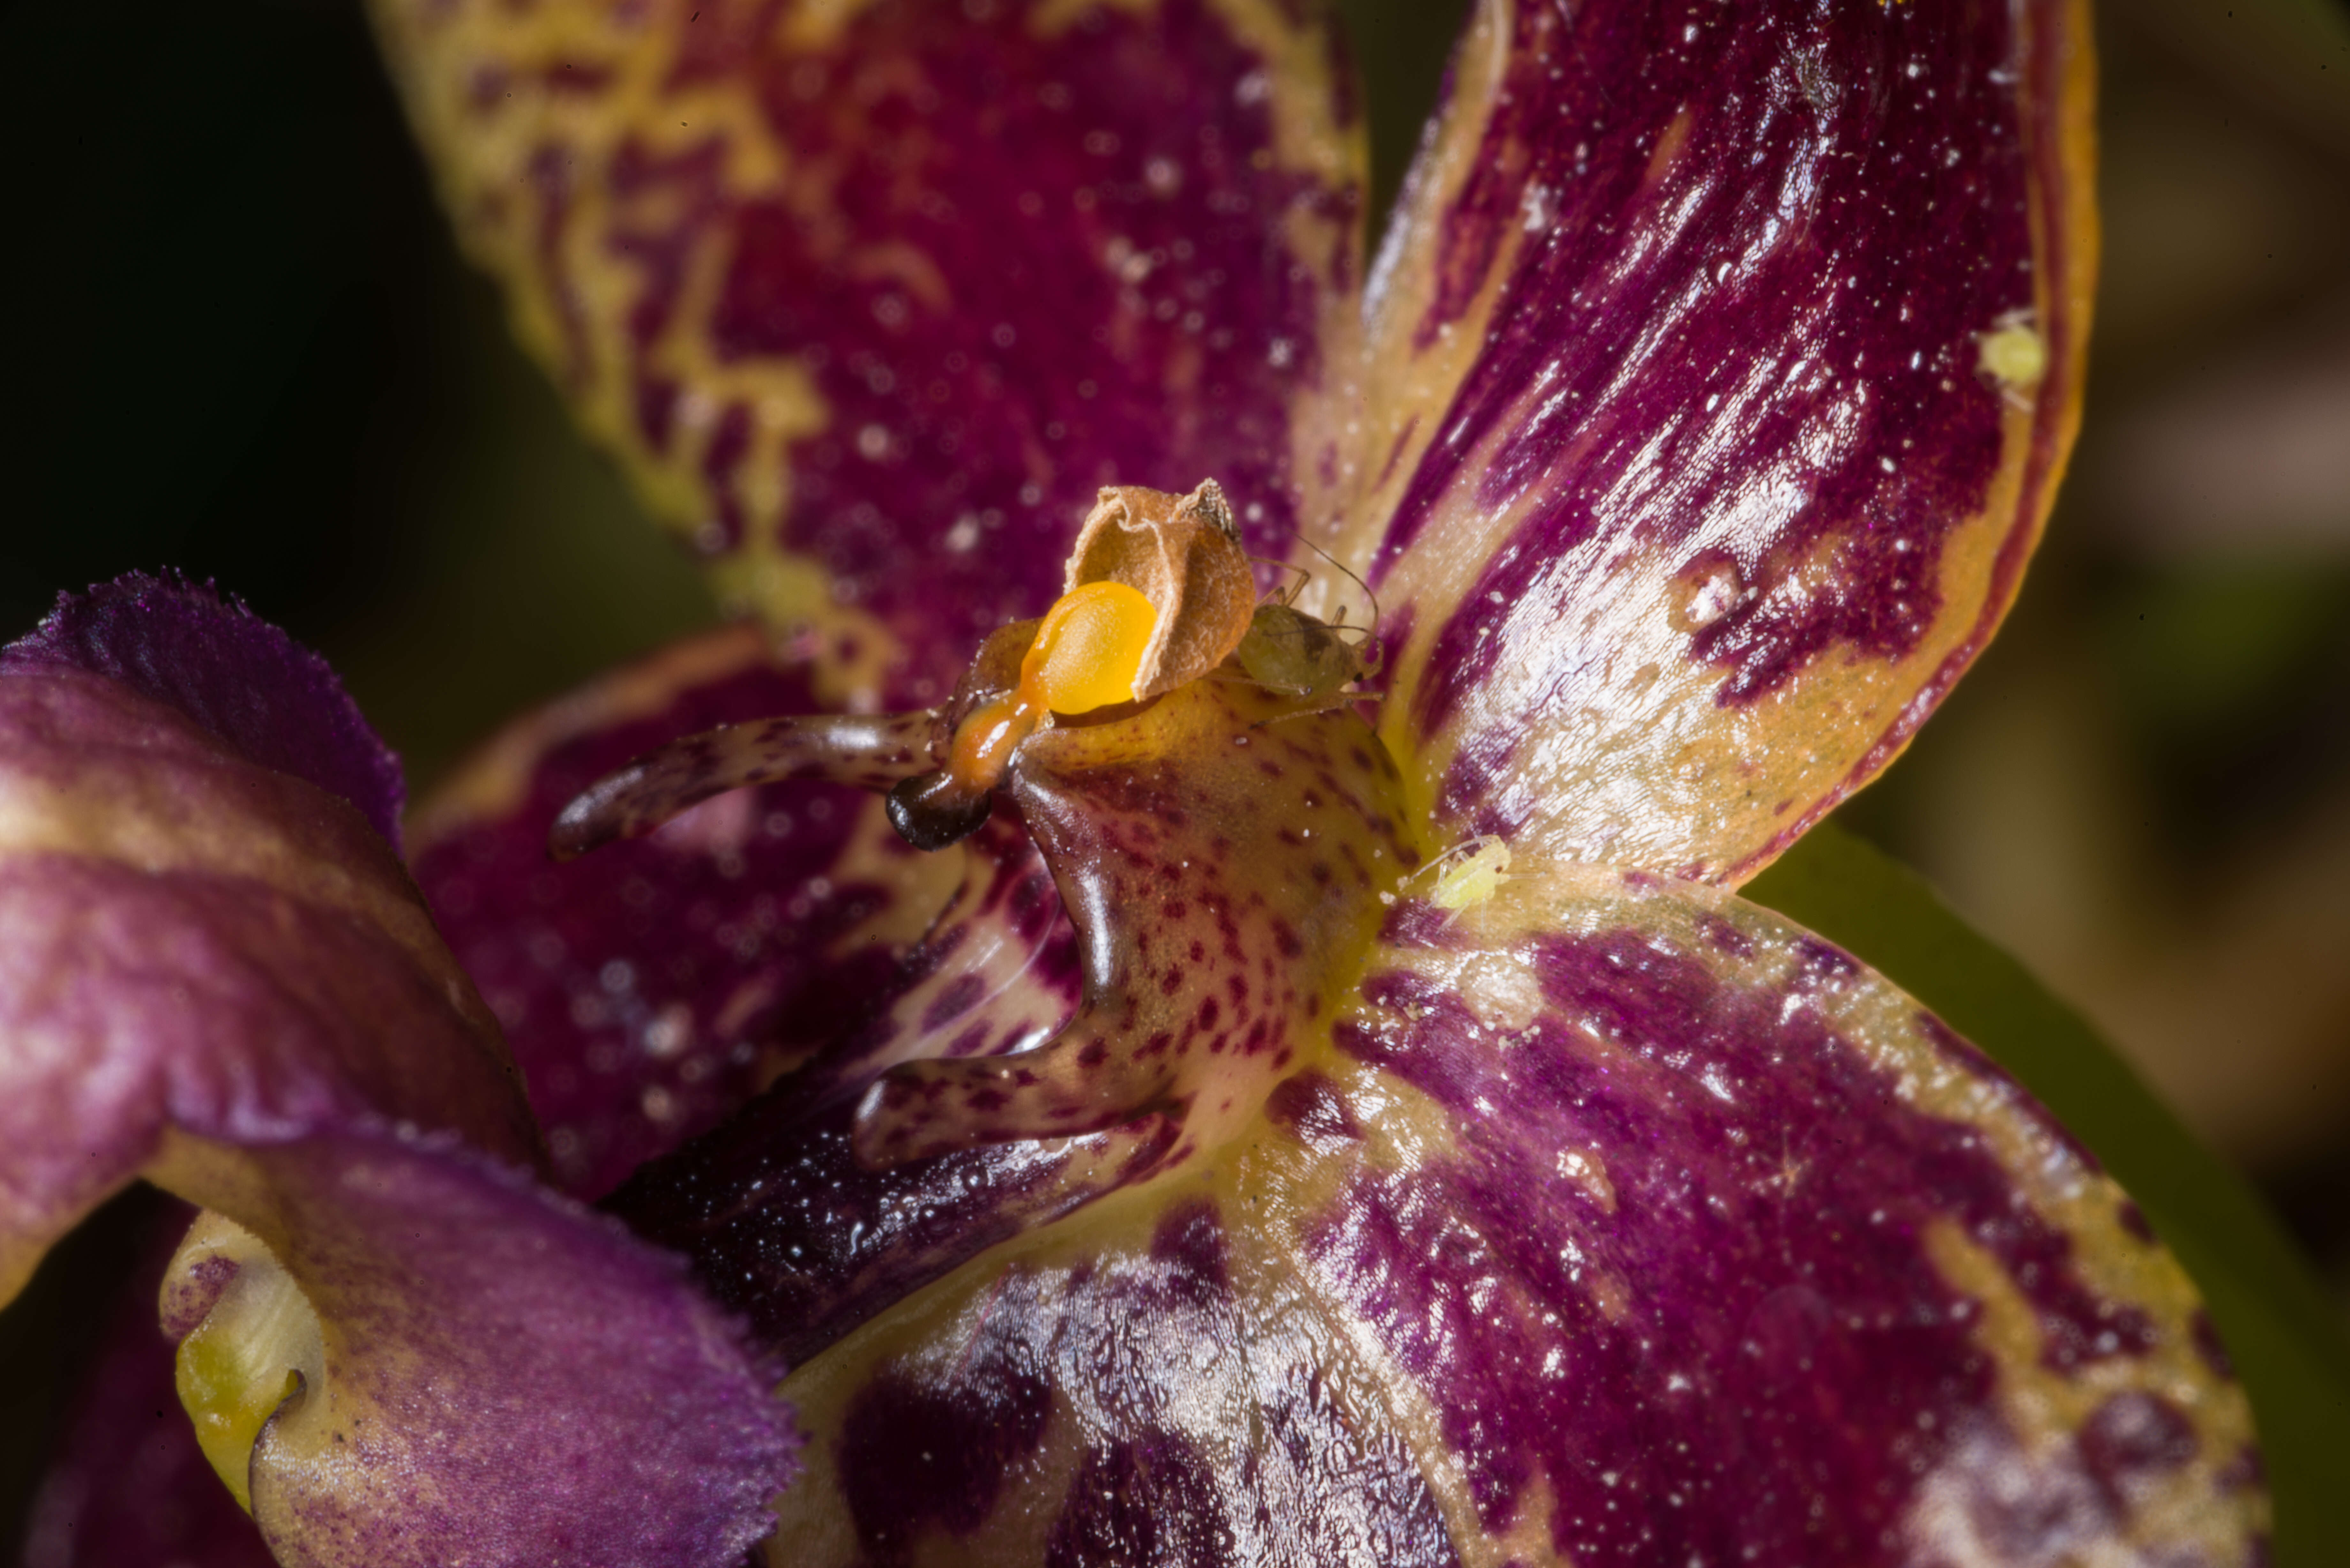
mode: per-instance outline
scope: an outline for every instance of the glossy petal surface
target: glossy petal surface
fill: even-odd
[[[47,1243],[106,1194],[140,1175],[242,1225],[255,1250],[219,1268],[199,1266],[165,1293],[166,1329],[187,1337],[234,1306],[243,1280],[287,1282],[276,1296],[322,1346],[263,1423],[248,1466],[256,1520],[281,1562],[320,1564],[542,1563],[546,1543],[586,1530],[613,1563],[721,1564],[764,1532],[763,1501],[791,1474],[794,1438],[760,1369],[674,1262],[533,1183],[536,1135],[491,1018],[444,948],[390,847],[352,804],[255,757],[300,758],[333,684],[296,683],[273,709],[289,647],[205,592],[140,583],[83,627],[89,636],[41,641],[0,667],[0,1281],[12,1292]],[[230,721],[213,731],[204,704],[145,696],[227,692]],[[155,680],[117,680],[161,647]]]
[[[517,8],[500,0],[379,0],[377,16],[469,248],[507,284],[522,329],[663,514],[722,563],[722,585],[781,626],[819,618],[859,631],[862,689],[915,707],[940,700],[978,636],[1052,601],[1055,564],[1099,484],[1222,482],[1262,551],[1291,519],[1291,398],[1321,370],[1316,346],[1357,287],[1361,137],[1319,8],[1258,0],[1160,0],[1101,6],[1014,0],[971,5],[884,0],[781,7],[736,0],[565,0]]]
[[[1700,887],[1596,873],[1523,880],[1458,918],[1403,904],[1352,1008],[1274,1094],[1253,1132],[1151,1187],[1102,1201],[913,1295],[804,1367],[786,1386],[815,1428],[810,1480],[784,1501],[789,1562],[911,1562],[951,1542],[975,1562],[1803,1563],[2251,1563],[2265,1520],[2247,1415],[2189,1287],[2122,1196],[2006,1078],[1882,980],[1777,918]]]
[[[1530,853],[1739,880],[1891,757],[1988,639],[2017,587],[2074,429],[2093,257],[2086,18],[2071,0],[2009,5],[1778,4],[1703,13],[1637,0],[1565,9],[1536,0],[1488,0],[1457,54],[1449,101],[1411,178],[1368,291],[1367,347],[1321,421],[1324,459],[1301,464],[1306,534],[1369,580],[1390,628],[1392,680],[1381,732],[1411,774],[1415,802],[1449,833],[1503,832]],[[1300,554],[1320,575],[1306,608],[1361,598],[1350,583]]]

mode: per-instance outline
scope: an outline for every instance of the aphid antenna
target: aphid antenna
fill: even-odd
[[[1286,529],[1296,541],[1321,557],[1335,569],[1351,580],[1363,592],[1370,609],[1370,632],[1375,635],[1380,614],[1377,597],[1363,578],[1328,552],[1316,545],[1295,528]],[[1340,608],[1337,625],[1344,625],[1345,607],[1342,604]]]
[[[1490,845],[1504,843],[1500,835],[1492,833],[1482,833],[1471,836],[1451,846],[1430,859],[1402,879],[1405,884],[1439,871],[1451,862],[1475,855]]]

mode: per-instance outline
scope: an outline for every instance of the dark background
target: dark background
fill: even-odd
[[[2074,475],[2010,628],[1907,757],[1841,818],[1930,875],[1964,913],[2097,1020],[2192,1125],[2255,1176],[2350,1301],[2350,15],[2337,0],[2136,0],[2102,16],[2106,258],[2087,421]],[[700,582],[569,427],[548,386],[509,341],[490,287],[457,260],[355,5],[337,0],[128,0],[105,5],[18,1],[0,7],[0,162],[15,217],[0,244],[0,639],[28,628],[59,589],[164,565],[216,579],[332,659],[421,788],[500,718],[711,617]],[[65,1246],[0,1322],[0,1542],[15,1542],[24,1496],[108,1281],[124,1266],[135,1216],[121,1205]],[[1378,178],[1390,190],[1432,95],[1459,0],[1347,0],[1370,85]]]

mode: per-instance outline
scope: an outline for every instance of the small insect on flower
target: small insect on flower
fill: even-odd
[[[1993,324],[1991,329],[1978,336],[1978,370],[1999,387],[2004,400],[2016,409],[2029,409],[2029,395],[2043,378],[2049,366],[2047,343],[2037,329],[2034,312],[2027,307],[2004,312]]]
[[[1435,880],[1428,899],[1437,908],[1456,912],[1491,900],[1509,877],[1513,857],[1510,848],[1498,836],[1487,834],[1474,836],[1446,851],[1416,875],[1434,874]]]
[[[1295,608],[1295,600],[1306,583],[1305,577],[1274,591],[1259,606],[1234,656],[1251,680],[1301,702],[1300,712],[1321,711],[1369,695],[1358,689],[1379,671],[1383,652],[1376,632],[1378,617],[1377,599],[1361,579],[1332,557],[1300,538],[1360,587],[1371,606],[1371,624],[1360,627],[1347,626],[1343,605],[1335,622],[1326,622]]]

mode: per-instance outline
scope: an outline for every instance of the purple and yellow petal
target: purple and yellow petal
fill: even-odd
[[[785,1386],[811,1428],[808,1478],[778,1505],[794,1563],[906,1562],[951,1546],[966,1562],[1275,1561],[1297,1552],[1428,1563],[2256,1563],[2267,1523],[2246,1399],[2219,1365],[2194,1293],[2121,1194],[2008,1079],[1873,973],[1773,916],[1700,887],[1596,873],[1522,878],[1449,919],[1402,907],[1354,1005],[1277,1089],[1253,1128],[1155,1182],[1007,1245],[892,1308],[796,1370]]]
[[[500,1158],[528,1163],[537,1140],[494,1023],[445,949],[390,847],[352,806],[300,778],[258,764],[186,718],[106,677],[54,664],[0,674],[0,1145],[10,1151],[0,1188],[0,1290],[12,1295],[43,1250],[100,1199],[166,1156],[175,1137],[245,1146],[372,1117],[449,1131]]]
[[[1323,371],[1317,344],[1349,313],[1358,283],[1362,140],[1348,73],[1316,8],[1260,0],[1168,0],[1101,6],[1017,0],[967,6],[893,0],[777,8],[730,0],[380,3],[379,23],[468,249],[506,285],[520,328],[662,516],[712,558],[726,594],[781,627],[816,622],[856,632],[869,654],[862,689],[906,707],[938,701],[975,639],[1054,597],[1053,566],[1099,484],[1224,482],[1261,551],[1292,521],[1290,400]]]
[[[2076,418],[2093,256],[2087,20],[2079,4],[1769,6],[1701,15],[1629,0],[1566,11],[1531,0],[1487,0],[1456,56],[1449,99],[1410,180],[1367,293],[1367,344],[1343,395],[1319,413],[1327,461],[1304,464],[1305,535],[1367,579],[1390,623],[1391,672],[1382,732],[1440,834],[1498,833],[1546,859],[1598,860],[1737,882],[1888,761],[1987,640],[2013,595],[2067,452]],[[1346,578],[1323,568],[1305,607],[1361,598]]]
[[[379,772],[334,764],[384,756],[321,667],[286,659],[291,644],[203,589],[141,581],[61,608],[39,635],[0,657],[0,1293],[13,1293],[48,1243],[108,1194],[140,1176],[207,1209],[166,1282],[161,1311],[204,1452],[286,1563],[530,1563],[583,1529],[603,1561],[723,1565],[765,1531],[764,1501],[792,1475],[795,1435],[768,1396],[772,1376],[673,1260],[535,1184],[537,1135],[494,1024],[367,811],[396,798]],[[349,732],[303,733],[341,717]]]
[[[2210,1364],[2199,1302],[2125,1197],[2012,1082],[1908,999],[1846,956],[1773,916],[1698,888],[1599,873],[1523,879],[1440,930],[1376,957],[1326,1081],[1298,1096],[1299,1174],[1348,1169],[1339,1194],[1294,1231],[1304,1266],[1387,1350],[1394,1383],[1422,1400],[1458,1469],[1454,1506],[1487,1537],[1531,1531],[1576,1560],[1678,1562],[1739,1552],[1755,1561],[2255,1561],[2266,1521],[2242,1393]]]

